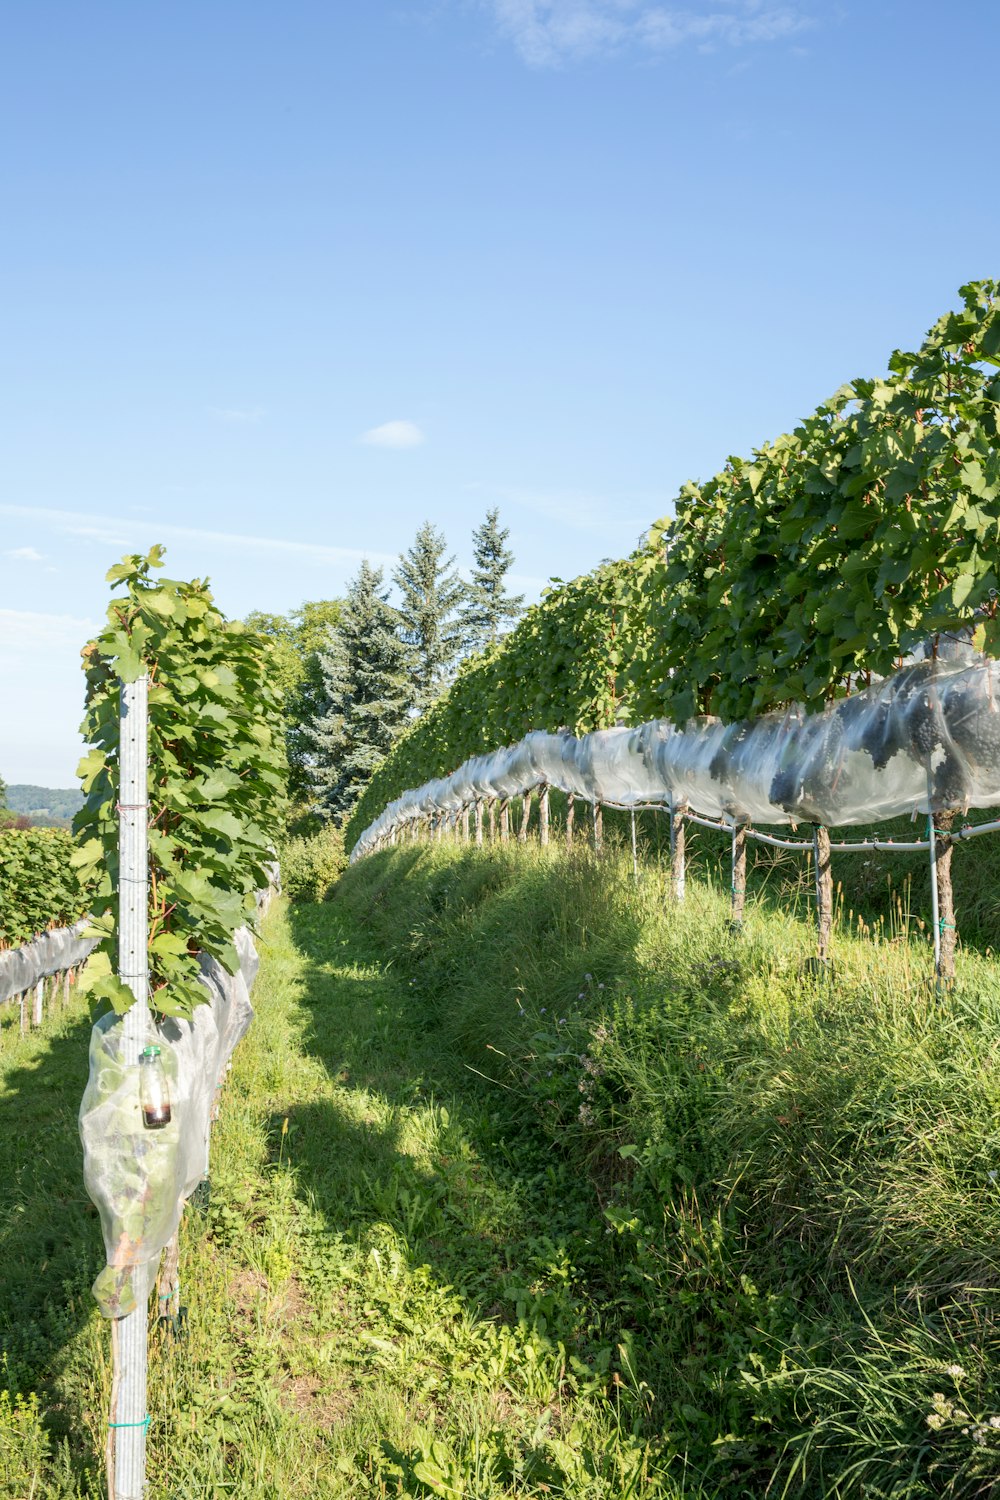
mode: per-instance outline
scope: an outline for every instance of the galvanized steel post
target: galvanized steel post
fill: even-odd
[[[136,1001],[124,1018],[122,1038],[125,1065],[138,1071],[139,1055],[147,1042],[150,1023],[147,968],[148,902],[147,749],[148,678],[144,676],[121,687],[119,827],[119,889],[118,978],[132,990]],[[133,1312],[117,1320],[116,1340],[119,1362],[110,1418],[109,1467],[109,1500],[143,1500],[145,1485],[147,1418],[147,1347],[148,1307],[145,1299]]]

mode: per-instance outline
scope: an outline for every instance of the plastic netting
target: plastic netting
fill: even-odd
[[[395,833],[431,816],[457,812],[481,799],[508,798],[545,784],[596,804],[684,806],[702,816],[775,825],[811,822],[832,826],[873,823],[916,812],[989,807],[1000,804],[1000,663],[980,656],[966,641],[946,640],[934,657],[911,662],[892,676],[811,716],[796,708],[729,725],[714,719],[694,720],[682,730],[663,720],[576,736],[533,731],[514,746],[469,759],[452,774],[402,794],[362,833],[351,854],[352,861],[375,849]]]

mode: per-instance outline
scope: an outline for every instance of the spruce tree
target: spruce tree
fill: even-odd
[[[427,521],[420,528],[410,549],[401,555],[393,576],[402,596],[400,611],[403,639],[412,649],[412,673],[414,705],[420,713],[431,704],[444,688],[451,668],[462,648],[463,636],[457,617],[457,610],[465,598],[466,590],[454,565],[454,557],[445,558],[446,544],[444,536]]]
[[[488,509],[485,522],[473,531],[473,541],[475,564],[460,619],[464,639],[469,649],[484,649],[492,645],[516,623],[523,611],[524,597],[508,593],[504,579],[514,561],[514,555],[506,546],[510,528],[500,528],[497,508]]]
[[[349,590],[337,625],[329,629],[327,648],[319,652],[319,666],[322,682],[322,702],[309,730],[314,755],[313,788],[321,813],[342,823],[406,723],[412,700],[409,649],[399,635],[399,615],[388,602],[381,569],[375,569],[365,560]]]

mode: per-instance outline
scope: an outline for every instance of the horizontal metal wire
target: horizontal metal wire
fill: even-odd
[[[742,828],[747,838],[778,848],[813,851],[813,841],[785,838],[761,832],[742,822],[714,820],[686,811],[682,814],[686,821],[711,830],[729,834]],[[893,854],[929,851],[930,840],[906,841],[874,838],[857,841],[830,842],[831,852],[844,853],[878,852]],[[965,825],[956,829],[938,832],[938,838],[958,841],[1000,831],[1000,818],[983,824]],[[641,812],[670,813],[681,809],[672,809],[668,803],[629,804],[601,799],[599,805],[612,810],[633,813]],[[592,799],[574,793],[576,800],[591,803]]]

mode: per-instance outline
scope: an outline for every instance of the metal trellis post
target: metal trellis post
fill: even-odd
[[[120,896],[118,976],[131,989],[136,998],[123,1023],[122,1038],[125,1065],[138,1071],[139,1056],[147,1041],[150,1024],[147,975],[148,871],[147,828],[147,732],[148,678],[144,676],[121,687],[119,840]],[[116,1321],[115,1336],[118,1353],[116,1388],[111,1407],[109,1454],[109,1495],[112,1500],[143,1500],[145,1485],[147,1418],[147,1349],[148,1307],[145,1300],[133,1312]]]

